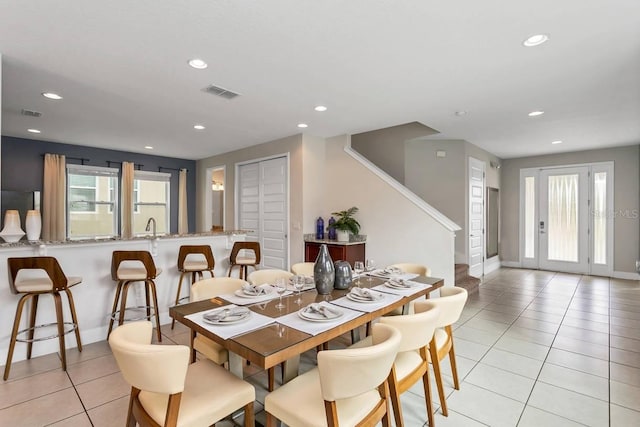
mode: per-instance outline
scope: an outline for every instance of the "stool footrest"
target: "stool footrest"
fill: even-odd
[[[45,337],[34,338],[30,339],[26,338],[17,338],[22,334],[23,334],[32,330],[36,330],[39,328],[49,327],[58,325],[57,321],[52,323],[42,324],[38,325],[18,331],[16,341],[19,342],[37,342],[61,337],[59,333]],[[69,334],[71,332],[75,331],[78,327],[78,325],[72,322],[63,322],[63,325],[71,327],[64,330],[63,335]]]
[[[149,315],[144,314],[143,316],[134,318],[124,318],[123,321],[137,321],[146,319],[150,321],[155,314],[155,306],[133,306],[125,308],[125,312],[128,311],[148,309],[151,311]],[[114,320],[119,320],[119,314],[121,310],[116,310],[109,318]]]

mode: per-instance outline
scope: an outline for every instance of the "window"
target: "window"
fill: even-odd
[[[170,227],[170,211],[169,207],[170,181],[171,175],[167,173],[161,173],[141,171],[135,171],[134,178],[134,208],[133,231],[134,235],[148,235],[152,233],[152,230],[147,231],[145,230],[148,219],[152,217],[156,220],[156,230],[157,234],[165,234],[169,233]]]
[[[113,197],[117,192],[118,169],[79,165],[67,165],[67,238],[72,239],[94,237],[111,237],[117,235],[118,224],[117,219],[117,197]]]
[[[525,252],[524,256],[527,258],[533,258],[536,256],[535,251],[535,243],[537,228],[536,230],[535,207],[535,202],[536,198],[535,193],[535,177],[530,176],[525,178],[525,197],[524,201],[525,205],[524,209],[525,239]]]

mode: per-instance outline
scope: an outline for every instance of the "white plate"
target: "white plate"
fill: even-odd
[[[208,320],[203,315],[203,322],[208,324],[221,326],[224,325],[230,325],[239,323],[248,320],[250,317],[251,313],[248,309],[247,311],[242,311],[229,315],[221,320]]]
[[[409,290],[413,288],[414,288],[414,286],[408,285],[397,285],[393,284],[390,282],[385,282],[385,286],[393,289],[402,290]]]
[[[336,320],[345,314],[341,311],[333,308],[331,310],[337,313],[335,317],[328,318],[323,316],[324,315],[314,312],[306,312],[302,309],[298,311],[298,314],[302,319],[315,322],[327,322]]]
[[[373,294],[375,299],[371,299],[363,298],[355,294],[349,293],[345,296],[349,299],[356,302],[363,303],[375,303],[379,302],[384,299],[384,295],[380,294]]]
[[[235,291],[235,295],[239,297],[248,298],[259,298],[267,296],[272,294],[276,291],[273,288],[269,287],[265,287],[265,293],[263,293],[259,295],[252,295],[244,292],[244,290],[240,289]]]

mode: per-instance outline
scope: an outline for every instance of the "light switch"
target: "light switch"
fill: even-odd
[[[436,156],[439,158],[445,158],[446,156],[446,151],[442,150],[437,150],[436,152]]]

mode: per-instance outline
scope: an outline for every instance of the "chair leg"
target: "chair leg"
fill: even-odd
[[[279,423],[277,418],[268,412],[266,412],[266,420],[267,422],[266,427],[276,427]]]
[[[53,295],[55,306],[56,315],[58,332],[59,336],[60,353],[61,357],[63,371],[66,371],[66,351],[64,329],[64,321],[60,294],[58,292],[54,292]]]
[[[65,290],[69,304],[72,321],[75,325],[75,333],[77,344],[78,351],[82,352],[82,346],[80,334],[79,329],[79,325],[75,308],[75,306],[72,294],[70,290],[67,287]]]
[[[162,337],[160,321],[159,316],[159,310],[157,297],[157,293],[154,280],[150,280],[145,283],[150,287],[151,291],[151,295],[153,300],[153,304],[155,316],[156,328],[157,332],[158,342],[162,342]]]
[[[151,321],[151,307],[150,302],[151,304],[150,298],[149,283],[145,280],[144,286],[145,294],[146,314],[147,320]]]
[[[183,271],[180,276],[177,290],[175,302],[175,305],[178,305],[180,297],[180,293],[184,276],[185,274]],[[173,330],[175,325],[175,319],[176,318],[172,319],[171,328],[171,330]]]
[[[244,426],[247,427],[254,427],[255,425],[254,404],[254,402],[251,402],[244,406]]]
[[[123,285],[123,287],[120,299],[120,308],[118,326],[122,325],[124,323],[125,317],[125,313],[127,300],[129,287],[132,282],[130,281],[125,281]]]
[[[194,340],[196,336],[196,332],[192,329],[190,329],[190,341],[191,359],[191,363],[195,363],[196,361],[196,351],[194,347]]]
[[[134,403],[138,396],[140,392],[140,390],[134,387],[132,387],[130,397],[128,412],[127,414],[126,427],[136,427],[137,423],[133,413],[133,409]]]
[[[116,293],[114,299],[109,325],[107,339],[108,340],[110,334],[113,328],[113,326],[115,319],[115,315],[120,297],[122,288],[122,281],[118,281],[116,289]]]
[[[446,404],[446,397],[444,392],[444,388],[443,384],[441,371],[435,342],[436,341],[432,340],[429,350],[432,364],[433,365],[437,388],[438,390],[442,413],[444,416],[448,416],[448,412]]]
[[[391,402],[393,409],[396,427],[403,427],[403,420],[402,409],[400,403],[400,393],[398,389],[398,385],[394,366],[392,369],[390,376],[389,386]]]
[[[27,359],[31,359],[32,353],[33,340],[35,331],[36,318],[39,295],[35,294],[32,299],[31,303],[29,325],[28,337],[27,348]]]
[[[454,387],[457,391],[460,389],[456,363],[454,345],[451,326],[447,326],[446,329],[450,337],[451,342],[451,346],[450,350],[448,354],[450,362],[454,383]]]
[[[271,392],[274,390],[275,382],[275,368],[273,367],[269,368],[268,369],[268,391]]]
[[[431,388],[429,370],[428,362],[425,373],[423,376],[423,384],[425,395],[425,400],[429,427],[434,427],[434,419],[433,404],[431,396]]]
[[[15,347],[17,335],[22,313],[24,306],[27,300],[33,296],[32,294],[27,294],[22,296],[17,305],[15,318],[8,350],[3,379],[6,381],[9,376],[12,358]]]

